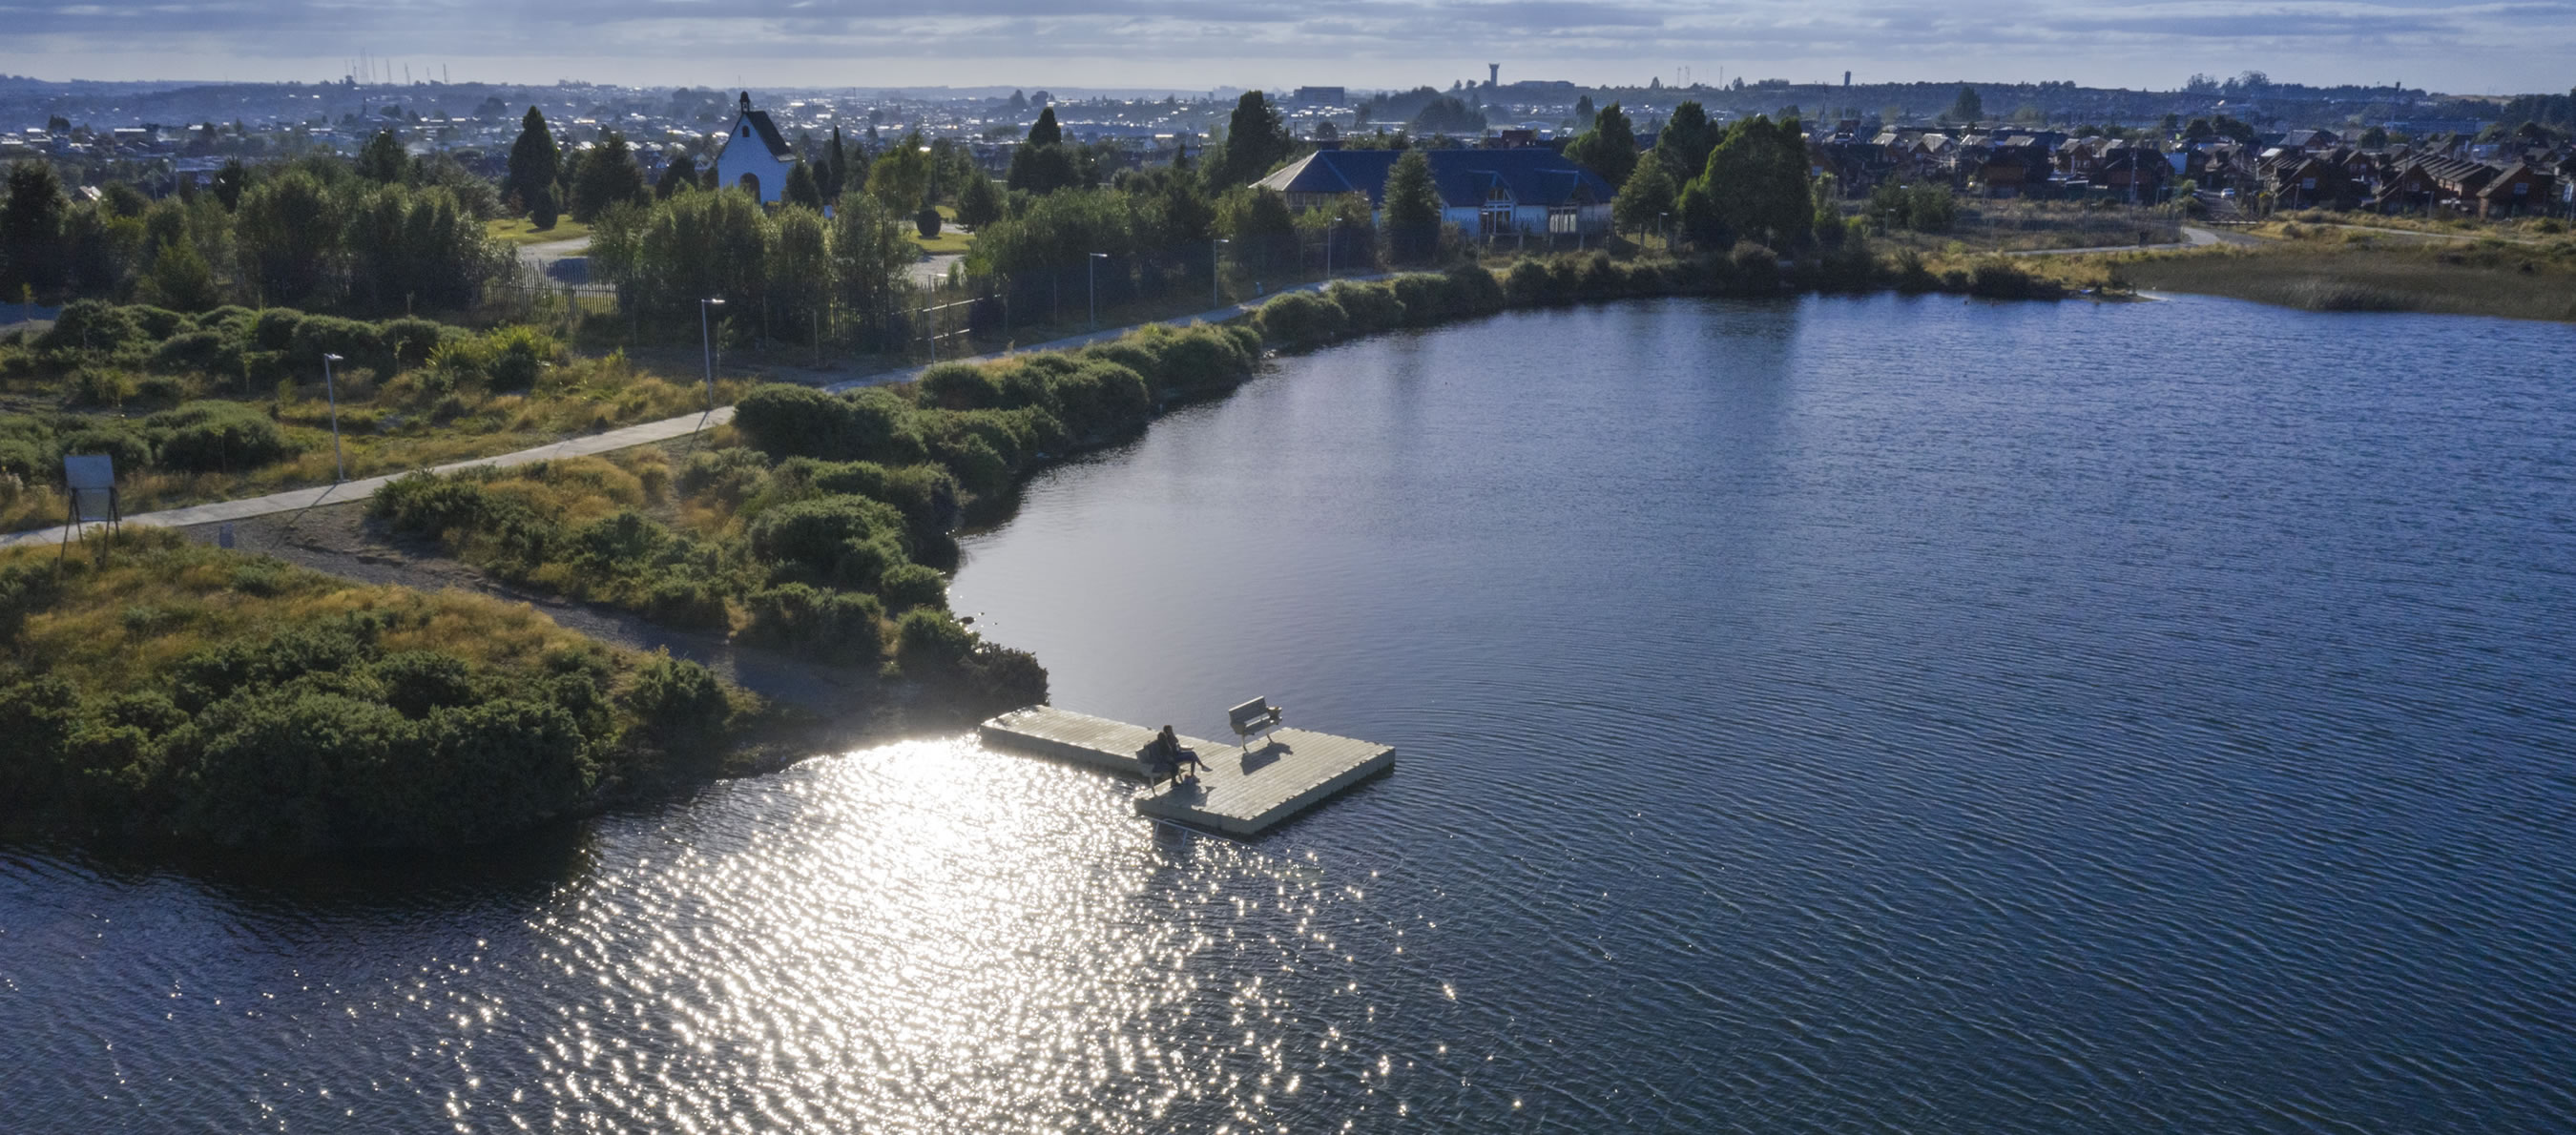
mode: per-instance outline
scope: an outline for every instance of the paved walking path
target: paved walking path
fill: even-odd
[[[368,499],[402,472],[327,485],[126,516],[125,523],[161,527],[189,527]],[[546,460],[598,454],[672,439],[730,421],[734,407],[724,406],[703,413],[631,425],[524,450],[440,465],[430,471],[442,473],[482,466],[505,467]],[[1030,352],[1077,348],[1114,339],[1145,324],[1111,329],[975,356],[965,361],[982,362]],[[1269,298],[1265,297],[1159,322],[1173,327],[1219,322],[1247,314]],[[825,385],[822,389],[833,392],[912,381],[927,365],[879,373]],[[52,545],[62,542],[66,529],[56,526],[0,535],[0,548],[27,544]],[[1316,290],[1324,284],[1304,284],[1281,291]],[[1381,278],[1353,276],[1340,278],[1353,281]]]

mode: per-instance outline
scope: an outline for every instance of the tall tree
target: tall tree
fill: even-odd
[[[522,132],[514,142],[508,158],[508,181],[504,190],[519,195],[523,204],[533,207],[540,190],[550,190],[559,175],[560,151],[542,113],[531,105],[523,118]]]
[[[256,290],[255,300],[264,305],[295,305],[329,302],[336,283],[342,249],[341,213],[331,194],[309,171],[298,168],[260,182],[243,195],[235,224],[244,280]]]
[[[26,287],[47,289],[61,285],[66,269],[62,231],[69,204],[51,163],[39,160],[17,162],[10,167],[4,209],[0,209],[0,279],[13,294]]]
[[[1673,211],[1677,200],[1678,187],[1659,159],[1640,162],[1636,171],[1620,189],[1613,203],[1613,220],[1621,230],[1639,233],[1657,231],[1663,227],[1667,215]]]
[[[1029,130],[1026,139],[1027,144],[1034,146],[1041,145],[1059,145],[1062,141],[1062,133],[1052,107],[1048,106],[1041,110],[1039,117]]]
[[[1735,123],[1712,153],[1701,177],[1684,192],[1683,210],[1690,237],[1705,247],[1716,247],[1729,236],[1762,241],[1783,251],[1806,243],[1813,217],[1805,139],[1796,119],[1784,119],[1775,125],[1765,115]]]
[[[867,179],[868,188],[894,215],[907,217],[924,202],[929,182],[929,160],[922,136],[916,130],[887,148],[875,161]]]
[[[1027,144],[1014,149],[1006,179],[1008,189],[1041,195],[1084,183],[1073,153],[1061,144]]]
[[[857,328],[856,339],[863,344],[883,346],[888,336],[902,334],[888,329],[890,318],[904,304],[909,266],[919,257],[918,246],[906,235],[903,223],[872,194],[854,191],[843,194],[832,219],[829,245],[833,276],[841,307]]]
[[[569,212],[575,221],[587,224],[602,210],[620,201],[642,201],[649,196],[643,174],[626,139],[618,131],[610,130],[603,133],[598,143],[581,153],[571,185]]]
[[[1425,263],[1436,254],[1443,206],[1425,153],[1417,149],[1408,149],[1393,164],[1384,189],[1383,210],[1390,262],[1407,265]]]
[[[849,155],[844,143],[840,125],[834,124],[821,178],[823,192],[827,200],[837,200],[843,190],[849,166]]]
[[[1707,156],[1721,138],[1723,130],[1710,121],[1702,105],[1695,100],[1685,100],[1676,106],[1668,121],[1658,135],[1654,153],[1676,185],[1697,177],[1705,167]]]
[[[1593,128],[1571,141],[1564,150],[1566,157],[1597,172],[1616,189],[1624,185],[1638,163],[1638,151],[1633,129],[1619,103],[1614,102],[1602,108],[1596,115]]]
[[[356,172],[362,178],[380,184],[391,184],[403,180],[408,162],[404,149],[393,130],[388,128],[377,132],[362,149],[355,161]]]
[[[1207,164],[1210,192],[1217,192],[1258,179],[1294,152],[1295,144],[1282,117],[1267,102],[1262,91],[1244,92],[1232,113],[1219,158]]]
[[[237,207],[243,193],[251,185],[252,175],[248,167],[238,158],[229,159],[210,179],[210,187],[218,200],[228,212]]]
[[[665,200],[677,193],[694,190],[698,179],[698,170],[694,159],[684,154],[673,159],[665,169],[655,188],[655,198]]]
[[[806,163],[800,160],[791,168],[782,191],[781,199],[783,204],[800,206],[820,212],[823,202],[820,186],[811,169]]]
[[[1963,85],[1947,115],[1951,120],[1962,123],[1974,123],[1983,119],[1984,113],[1981,96],[1973,86]]]
[[[1004,203],[1001,193],[990,178],[979,175],[968,182],[960,192],[957,207],[957,222],[970,229],[979,230],[1003,216]]]

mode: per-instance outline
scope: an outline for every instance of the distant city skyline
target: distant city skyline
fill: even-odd
[[[566,79],[641,86],[1042,86],[1197,89],[1332,84],[1372,90],[1481,79],[1498,60],[1505,79],[1563,79],[1591,85],[1777,78],[1803,83],[1838,80],[1849,69],[1857,82],[2056,81],[2157,90],[2179,88],[2194,71],[2222,77],[2253,69],[2307,85],[2404,85],[2457,94],[2563,93],[2576,82],[2576,0],[2391,5],[2322,0],[2287,0],[2259,12],[2204,0],[1989,4],[1970,10],[1901,7],[1874,0],[1764,1],[1718,8],[1653,0],[1447,0],[1396,6],[1325,0],[1283,8],[1215,4],[1179,11],[1120,2],[1039,5],[1028,0],[963,0],[927,14],[841,0],[745,0],[732,4],[505,4],[475,0],[388,9],[295,3],[105,3],[14,7],[0,71],[50,80],[333,81],[363,52],[416,79],[544,84]]]

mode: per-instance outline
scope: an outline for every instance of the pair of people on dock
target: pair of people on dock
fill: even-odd
[[[1185,769],[1190,780],[1195,781],[1199,770],[1206,768],[1194,750],[1182,746],[1173,727],[1166,724],[1145,748],[1142,755],[1149,783],[1157,783],[1166,779],[1180,779]]]

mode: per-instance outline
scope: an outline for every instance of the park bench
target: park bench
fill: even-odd
[[[1267,703],[1266,697],[1257,697],[1228,710],[1229,724],[1238,737],[1238,743],[1243,745],[1251,736],[1279,727],[1283,710]]]

